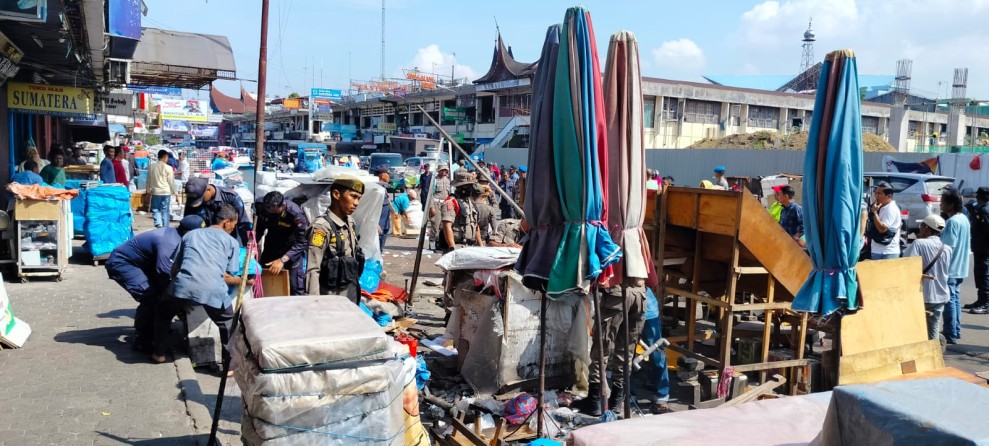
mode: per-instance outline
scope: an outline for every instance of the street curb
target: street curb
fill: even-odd
[[[187,356],[175,354],[174,364],[179,383],[178,383],[183,395],[187,413],[192,420],[197,435],[203,435],[208,436],[212,425],[212,415],[207,409],[203,402],[205,401],[198,379],[191,362]]]

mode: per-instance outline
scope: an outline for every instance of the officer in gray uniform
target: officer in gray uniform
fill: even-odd
[[[495,207],[489,204],[488,199],[491,190],[482,184],[474,191],[473,197],[474,205],[477,211],[478,218],[477,219],[478,230],[482,241],[486,243],[490,240],[490,236],[494,231],[497,226],[498,222],[496,214],[497,211]]]
[[[458,170],[451,185],[454,190],[454,194],[448,197],[440,206],[441,228],[436,247],[446,253],[462,246],[483,246],[477,226],[478,215],[472,197],[476,183],[469,172]]]
[[[499,221],[494,232],[487,241],[489,246],[500,247],[510,247],[521,248],[521,241],[524,234],[523,228],[520,220],[516,219],[503,219]]]
[[[355,177],[345,175],[335,179],[330,189],[332,201],[325,215],[318,217],[311,225],[308,236],[308,245],[306,279],[306,290],[309,295],[324,295],[329,294],[345,296],[356,304],[360,302],[359,280],[364,264],[364,253],[358,245],[358,236],[351,216],[356,209],[364,192],[364,183]]]

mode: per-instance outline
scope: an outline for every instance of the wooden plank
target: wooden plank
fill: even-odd
[[[754,196],[744,191],[741,198],[743,211],[739,229],[740,241],[765,269],[769,271],[786,290],[795,295],[808,277],[813,268],[810,258],[774,220]]]
[[[768,274],[768,271],[764,267],[758,266],[739,266],[734,269],[737,274]]]
[[[774,309],[767,309],[764,316],[763,333],[761,348],[761,362],[766,363],[768,359],[773,321]],[[775,280],[772,275],[768,275],[767,280],[767,303],[775,303]],[[760,382],[766,382],[766,374],[764,371],[760,373]]]
[[[920,256],[878,261],[866,261],[858,263],[857,269],[862,297],[862,308],[854,313],[843,316],[841,320],[841,339],[842,355],[852,355],[922,342],[927,340],[927,329],[921,284],[922,266]]]
[[[667,203],[665,203],[666,209],[667,224],[690,228],[696,228],[697,216],[697,194],[694,189],[671,187],[664,193]]]
[[[740,194],[736,193],[728,196],[717,194],[701,193],[698,207],[699,211],[697,226],[698,230],[705,232],[730,236],[735,236],[738,232],[738,228],[739,216],[737,211],[738,207],[738,201]]]
[[[690,357],[698,360],[705,363],[705,364],[719,369],[721,368],[720,364],[717,360],[676,345],[672,344],[666,347],[667,349],[671,349],[682,355]]]
[[[774,310],[786,310],[791,308],[791,302],[762,302],[764,303],[742,304],[737,304],[732,306],[732,310],[737,312],[740,311]]]
[[[261,277],[261,283],[264,297],[285,296],[290,296],[289,270],[284,270],[276,275],[271,273],[269,270],[263,270]]]
[[[701,255],[699,255],[703,233],[700,231],[696,231],[694,245],[694,260],[691,283],[691,293],[696,296],[700,289]],[[694,347],[694,339],[696,327],[696,319],[697,301],[693,299],[687,299],[687,320],[688,348],[692,351]],[[694,202],[695,222],[697,217],[697,212],[699,212],[699,195],[694,195]]]
[[[720,329],[723,334],[720,339],[721,343],[720,347],[721,351],[720,361],[721,363],[721,369],[719,373],[723,374],[725,368],[729,367],[731,358],[731,346],[733,339],[732,333],[734,322],[734,305],[738,282],[739,275],[735,272],[739,265],[739,242],[737,228],[737,223],[741,217],[742,208],[740,201],[736,200],[732,203],[735,205],[735,218],[732,222],[734,229],[732,244],[732,255],[730,267],[727,273],[727,280],[728,286],[725,297],[725,301],[729,304],[727,310],[721,308],[721,325]]]
[[[780,368],[787,368],[807,365],[809,363],[809,359],[795,359],[791,360],[768,362],[731,366],[735,372],[745,372],[765,370]]]
[[[669,294],[680,295],[686,297],[695,302],[702,302],[711,305],[723,308],[731,306],[727,302],[717,299],[700,295],[695,293],[680,289],[671,287],[667,287],[667,293]]]
[[[860,384],[881,381],[907,374],[905,371],[926,372],[944,367],[944,363],[939,340],[926,340],[924,341],[856,354],[841,356],[839,363],[839,385]]]

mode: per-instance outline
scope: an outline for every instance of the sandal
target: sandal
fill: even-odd
[[[652,405],[649,412],[656,415],[661,414],[668,413],[672,411],[666,403],[659,403],[657,402]]]

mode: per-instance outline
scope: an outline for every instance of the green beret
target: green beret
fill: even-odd
[[[334,180],[333,185],[352,190],[359,193],[363,195],[365,187],[363,182],[359,179],[353,176],[347,175],[342,175]]]

